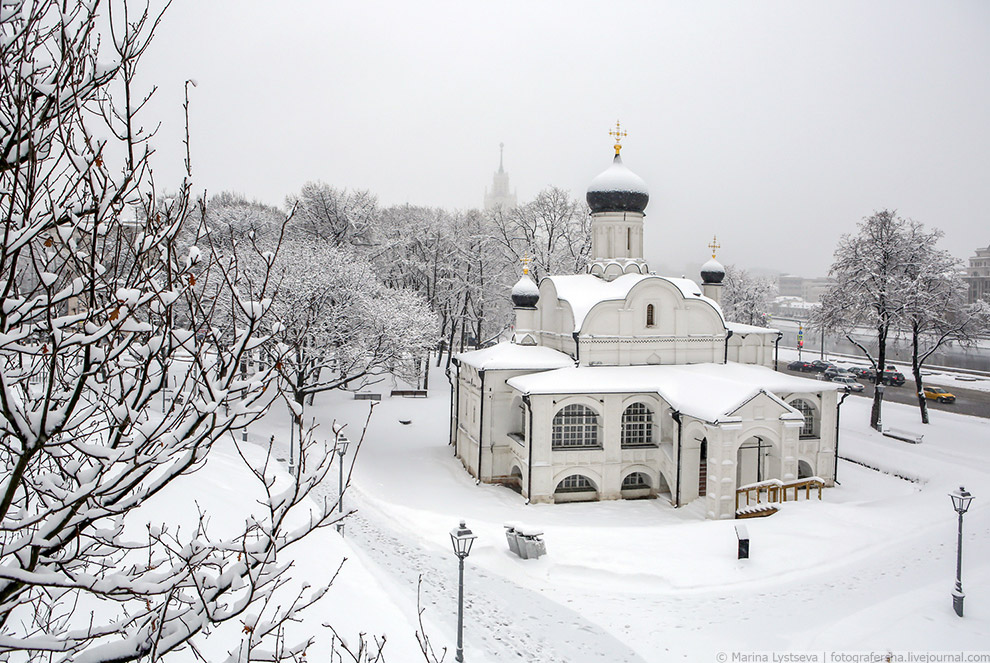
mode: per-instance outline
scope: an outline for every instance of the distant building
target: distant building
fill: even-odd
[[[976,255],[970,258],[965,278],[969,288],[968,299],[969,303],[973,303],[979,298],[990,302],[990,245],[986,248],[976,249]]]
[[[516,207],[517,201],[515,192],[510,193],[509,188],[509,175],[504,171],[503,162],[503,156],[504,144],[500,142],[500,158],[499,169],[493,176],[493,185],[491,191],[486,188],[484,204],[484,210],[491,210],[497,207],[502,207],[506,209]]]
[[[777,277],[778,297],[792,297],[799,298],[807,302],[817,303],[826,289],[832,284],[832,280],[826,277],[816,278],[806,278],[787,274],[783,274]]]

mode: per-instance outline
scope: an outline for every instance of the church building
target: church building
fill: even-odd
[[[585,274],[550,275],[537,284],[525,273],[511,291],[516,323],[510,341],[455,356],[457,370],[452,403],[451,442],[465,469],[480,481],[510,485],[530,502],[548,503],[657,497],[678,508],[701,499],[700,512],[713,520],[748,515],[738,504],[737,493],[755,485],[787,487],[814,477],[819,485],[832,486],[835,477],[837,403],[836,384],[781,374],[774,370],[779,332],[725,321],[719,303],[724,271],[714,257],[703,266],[701,288],[692,280],[654,275],[644,259],[645,210],[650,199],[645,182],[622,164],[618,129],[612,165],[592,181],[586,195],[592,218],[592,259]]]

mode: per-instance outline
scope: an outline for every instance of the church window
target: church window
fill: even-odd
[[[593,483],[586,476],[575,474],[565,478],[556,486],[555,493],[578,492],[595,491],[596,489]]]
[[[631,228],[627,228],[627,249],[626,247],[627,252],[631,252]]]
[[[699,451],[699,497],[706,496],[707,492],[707,438],[701,440]]]
[[[632,490],[646,488],[650,487],[649,477],[645,474],[641,472],[634,472],[623,478],[621,489],[624,490]]]
[[[813,406],[803,399],[797,399],[789,403],[792,407],[799,411],[804,417],[804,423],[800,431],[800,437],[805,438],[816,437],[816,430],[815,409]]]
[[[595,447],[599,445],[598,435],[599,431],[598,416],[594,411],[583,405],[577,404],[572,404],[564,407],[554,416],[552,427],[552,448],[557,449],[583,447]]]
[[[646,308],[646,327],[653,327],[655,324],[655,308],[653,304],[648,304]]]
[[[621,423],[621,447],[647,446],[653,444],[653,412],[647,405],[641,402],[636,402],[627,407],[623,413]]]

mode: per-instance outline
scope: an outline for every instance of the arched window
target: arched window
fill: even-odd
[[[655,309],[653,304],[648,304],[646,308],[646,326],[651,327],[655,326]]]
[[[632,251],[631,250],[631,228],[627,227],[627,253]]]
[[[596,491],[594,484],[586,476],[575,474],[565,478],[556,486],[555,493],[579,492]]]
[[[621,487],[622,490],[633,490],[646,488],[650,488],[650,482],[649,478],[645,473],[639,472],[632,472],[623,479]]]
[[[796,399],[788,404],[799,411],[804,417],[804,423],[800,431],[800,438],[816,437],[815,408],[805,400],[801,399]]]
[[[624,410],[621,421],[621,446],[626,447],[647,446],[653,444],[653,412],[647,405],[641,402],[635,402]]]
[[[599,445],[598,432],[599,427],[597,414],[586,406],[578,404],[572,404],[564,407],[555,415],[552,424],[552,448],[557,449],[583,447],[595,447]]]

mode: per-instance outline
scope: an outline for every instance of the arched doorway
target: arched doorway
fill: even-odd
[[[781,462],[779,451],[771,440],[762,436],[752,436],[742,443],[737,452],[737,487],[779,478]]]
[[[815,474],[813,469],[811,465],[807,462],[803,460],[798,460],[798,479],[805,479],[813,477]]]

